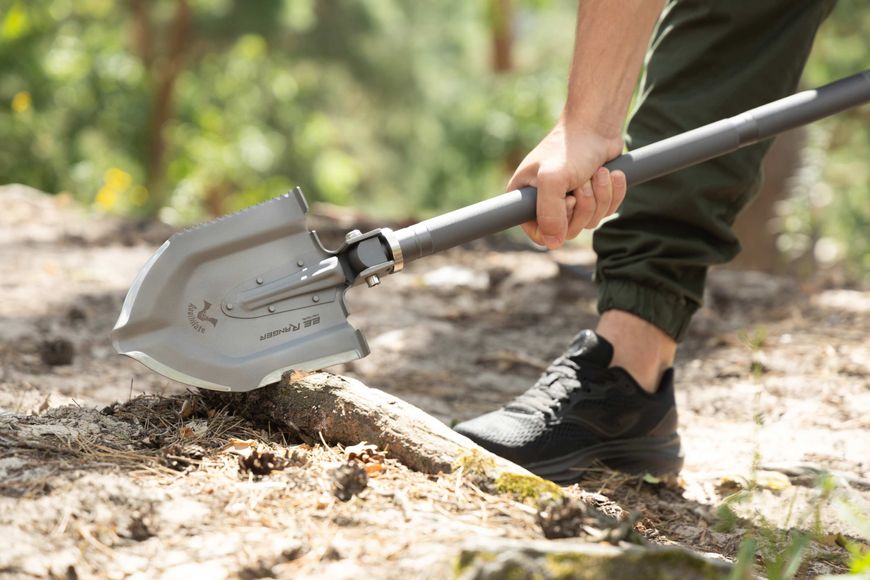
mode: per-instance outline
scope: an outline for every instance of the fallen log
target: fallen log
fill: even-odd
[[[677,546],[647,546],[592,544],[568,540],[562,541],[516,540],[500,538],[481,538],[470,541],[461,551],[453,571],[459,580],[474,580],[484,578],[574,578],[580,579],[605,578],[612,580],[635,580],[645,578],[678,578],[686,580],[723,580],[731,577],[732,565],[725,561],[711,558]]]
[[[415,406],[378,389],[371,388],[352,378],[322,372],[297,379],[288,372],[278,384],[244,393],[201,392],[209,406],[225,406],[235,414],[257,423],[268,423],[297,434],[304,440],[317,441],[321,438],[330,444],[354,445],[364,441],[376,445],[411,469],[429,474],[450,473],[458,465],[464,464],[468,468],[467,458],[472,457],[475,466],[486,466],[488,474],[496,477],[505,473],[526,476],[532,475],[515,464],[490,453]]]

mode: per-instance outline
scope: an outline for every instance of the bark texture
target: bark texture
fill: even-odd
[[[628,545],[613,546],[602,544],[588,544],[571,540],[555,542],[494,539],[482,539],[463,549],[458,558],[456,576],[461,580],[472,580],[498,578],[552,578],[630,580],[652,580],[678,578],[686,580],[723,580],[730,577],[732,566],[727,562],[712,559],[676,546],[645,547]]]
[[[279,384],[244,393],[223,393],[203,391],[203,396],[210,405],[227,405],[237,414],[258,423],[267,422],[297,434],[304,440],[316,442],[322,437],[329,444],[353,445],[365,441],[387,450],[388,454],[414,470],[430,474],[451,472],[457,460],[477,454],[479,458],[475,463],[491,465],[494,475],[505,473],[530,475],[526,470],[485,450],[418,408],[381,390],[368,387],[357,380],[327,373],[318,373],[295,381],[286,375]]]

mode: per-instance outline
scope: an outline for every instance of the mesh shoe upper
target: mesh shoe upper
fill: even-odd
[[[490,451],[520,464],[527,464],[562,456],[602,442],[641,437],[669,435],[676,432],[676,414],[671,371],[666,372],[656,393],[650,394],[643,391],[626,371],[620,368],[607,368],[613,356],[612,345],[591,331],[585,330],[575,337],[564,354],[555,360],[530,389],[502,408],[457,425],[455,429]]]

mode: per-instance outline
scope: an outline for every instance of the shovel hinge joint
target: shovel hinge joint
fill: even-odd
[[[404,261],[399,240],[395,233],[389,228],[379,228],[363,234],[356,230],[348,233],[344,246],[338,250],[338,254],[343,255],[346,261],[354,275],[354,281],[365,281],[369,287],[378,285],[382,277],[402,270]]]

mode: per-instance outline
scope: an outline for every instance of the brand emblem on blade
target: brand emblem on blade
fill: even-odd
[[[319,314],[303,317],[301,322],[291,323],[283,327],[268,332],[260,336],[260,342],[280,335],[286,333],[291,333],[296,332],[303,328],[308,328],[320,324],[321,319]]]
[[[197,311],[197,307],[194,303],[189,303],[187,309],[187,317],[190,324],[198,333],[203,334],[206,332],[207,328],[204,323],[208,322],[215,328],[218,322],[216,318],[208,316],[208,310],[212,305],[210,302],[203,300],[203,307]]]

